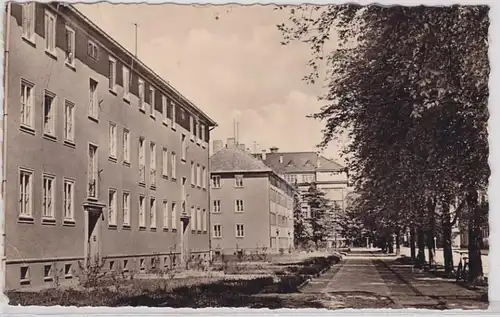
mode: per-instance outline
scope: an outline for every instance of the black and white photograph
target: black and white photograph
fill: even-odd
[[[100,307],[320,309],[373,309],[488,310],[489,304],[490,230],[489,191],[492,172],[490,104],[491,18],[490,6],[477,4],[429,5],[390,5],[335,2],[328,4],[216,4],[6,1],[3,14],[2,225],[2,261],[0,282],[8,305],[27,307]]]

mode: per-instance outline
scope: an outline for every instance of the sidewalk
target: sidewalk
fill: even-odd
[[[488,277],[489,267],[489,259],[488,254],[484,254],[481,256],[483,268],[483,273],[485,277]],[[437,249],[436,252],[435,256],[435,260],[438,264],[443,265],[444,265],[444,254],[442,249]],[[459,250],[454,250],[453,255],[453,263],[455,267],[458,265],[460,259],[460,255],[454,251],[458,251]],[[404,256],[410,257],[411,255],[411,249],[407,247],[401,247],[401,255],[406,255]],[[425,253],[426,257],[427,261],[428,254],[427,249]],[[465,251],[467,250],[462,250]]]

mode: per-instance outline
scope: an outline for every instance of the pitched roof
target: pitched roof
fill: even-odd
[[[279,173],[313,173],[317,171],[330,172],[339,171],[345,168],[344,167],[332,160],[324,157],[315,152],[277,152],[273,153],[266,153],[266,159],[262,162]],[[253,156],[261,157],[261,154],[257,154]]]
[[[272,172],[271,168],[267,166],[261,161],[250,154],[235,147],[233,148],[223,148],[212,155],[210,159],[211,172]]]

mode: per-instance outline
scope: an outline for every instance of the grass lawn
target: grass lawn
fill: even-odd
[[[169,277],[122,279],[103,279],[95,287],[56,288],[48,289],[37,292],[17,291],[6,292],[11,305],[31,305],[50,306],[54,305],[71,306],[112,306],[186,307],[196,308],[209,307],[244,307],[259,308],[306,307],[315,308],[324,307],[320,302],[307,297],[308,295],[289,297],[278,295],[298,293],[299,286],[309,278],[317,276],[323,271],[339,262],[340,258],[336,256],[326,256],[305,259],[300,262],[284,263],[257,262],[247,263],[239,261],[228,264],[220,275],[216,272],[205,272],[205,276],[188,277],[178,278]],[[213,269],[218,269],[216,264]]]

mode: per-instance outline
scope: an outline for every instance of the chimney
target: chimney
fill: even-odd
[[[262,160],[264,160],[265,162],[266,158],[266,150],[262,150]]]
[[[227,141],[226,147],[229,148],[234,148],[236,147],[236,143],[235,138],[228,138]]]
[[[223,144],[222,140],[214,140],[213,143],[213,153],[215,153],[222,149],[224,145]]]
[[[278,148],[274,146],[275,147],[271,147],[270,150],[271,153],[277,153],[279,149],[280,148]]]
[[[245,144],[239,144],[237,145],[238,149],[240,149],[242,151],[246,151]]]

